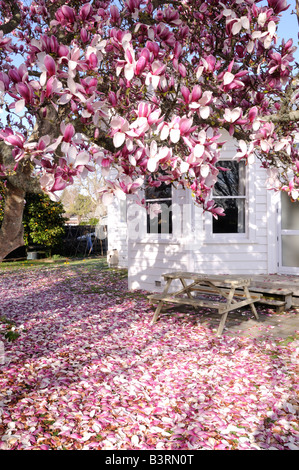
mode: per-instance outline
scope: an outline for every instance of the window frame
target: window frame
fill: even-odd
[[[147,212],[146,217],[146,228],[145,233],[147,237],[152,237],[150,236],[159,237],[164,237],[166,236],[173,237],[173,188],[171,184],[170,185],[170,196],[166,197],[148,198],[147,195],[147,191],[145,187],[144,192],[144,196],[146,204],[153,203],[162,204],[166,201],[170,201],[170,205],[168,211],[172,213],[167,217],[171,218],[169,221],[168,227],[168,231],[163,232],[163,231],[152,232],[148,230],[150,222],[149,215]],[[159,188],[152,187],[151,189],[155,189],[158,190]],[[158,219],[162,216],[158,215]],[[161,228],[162,230],[162,226],[161,224]]]
[[[243,190],[244,194],[230,195],[223,196],[219,195],[213,195],[212,197],[217,205],[217,200],[226,200],[243,201],[244,203],[242,210],[244,211],[242,218],[243,222],[237,221],[237,226],[244,225],[244,230],[236,232],[217,232],[213,230],[214,229],[213,224],[214,220],[212,220],[212,232],[215,236],[220,234],[225,235],[235,235],[246,234],[247,226],[246,214],[247,212],[247,194],[248,190],[246,182],[246,169],[245,162],[233,160],[225,159],[221,159],[217,162],[221,168],[224,162],[229,162],[234,163],[238,165],[238,169],[239,185]]]
[[[244,179],[244,183],[245,195],[227,197],[233,199],[244,199],[244,209],[245,213],[244,215],[245,231],[238,233],[234,232],[220,233],[213,233],[213,215],[210,213],[205,213],[204,219],[205,239],[206,237],[205,244],[222,244],[247,243],[249,242],[254,243],[256,238],[255,221],[255,214],[252,206],[254,203],[249,202],[254,200],[254,163],[249,165],[244,167],[245,172]],[[231,158],[223,156],[219,158],[219,162],[230,161],[237,161]],[[211,197],[217,204],[217,197],[212,196]],[[218,197],[220,199],[225,199],[221,197]]]

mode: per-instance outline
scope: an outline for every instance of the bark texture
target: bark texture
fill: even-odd
[[[25,190],[13,186],[8,180],[7,185],[7,195],[5,200],[4,215],[0,232],[0,262],[12,251],[25,244],[23,236],[24,232],[22,221],[23,217]]]
[[[6,192],[3,219],[0,231],[0,262],[12,251],[24,245],[23,233],[24,233],[22,221],[23,218],[24,204],[26,193],[35,193],[42,192],[37,178],[33,177],[32,172],[32,166],[30,161],[23,161],[19,163],[18,168],[6,177],[2,177],[6,182]],[[0,162],[12,168],[15,163],[12,157],[11,151],[11,147],[2,142],[0,144]]]

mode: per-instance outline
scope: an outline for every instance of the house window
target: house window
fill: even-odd
[[[127,221],[127,201],[125,200],[121,200],[119,201],[120,215],[120,222],[122,223],[126,223]]]
[[[213,198],[216,204],[224,209],[226,215],[217,219],[213,218],[213,234],[226,233],[246,233],[246,196],[245,162],[229,161],[219,161],[217,165],[224,169],[219,171],[218,178],[213,191]]]
[[[147,234],[158,234],[162,233],[167,234],[172,234],[172,188],[170,184],[161,183],[160,187],[150,187],[145,190],[145,198],[147,204],[159,204],[161,212],[156,216],[152,218],[147,213]]]

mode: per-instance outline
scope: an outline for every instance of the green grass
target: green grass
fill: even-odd
[[[14,269],[35,268],[57,266],[65,265],[74,266],[82,265],[99,267],[99,269],[110,269],[107,264],[106,257],[88,258],[80,258],[55,257],[51,258],[48,258],[36,260],[11,261],[7,261],[0,263],[0,271]]]
[[[289,345],[288,344],[293,342],[299,340],[299,335],[297,334],[293,335],[291,335],[286,338],[280,342],[278,343],[283,346]]]

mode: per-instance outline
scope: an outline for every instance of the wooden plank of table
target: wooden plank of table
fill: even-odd
[[[190,305],[195,307],[199,307],[199,306],[203,307],[214,308],[218,310],[218,313],[222,314],[227,311],[231,311],[242,307],[252,303],[252,299],[245,299],[241,301],[237,301],[236,303],[232,303],[228,304],[225,302],[218,302],[214,300],[195,299],[176,297],[171,296],[166,296],[156,294],[148,296],[149,300],[154,301],[170,303],[178,304],[183,305]]]
[[[215,291],[216,290],[208,286],[200,286],[192,288],[192,291],[197,292],[204,294],[211,295],[211,294],[220,295],[220,294]],[[241,298],[247,298],[244,293],[245,292],[240,289],[239,289],[235,291],[234,296],[234,297]],[[250,290],[251,298],[257,301],[258,300],[262,297],[262,294],[254,293],[253,294]],[[222,287],[221,289],[222,291],[226,291],[226,296],[228,295],[229,289],[228,287]]]
[[[202,306],[206,307],[210,307],[218,309],[220,303],[215,301],[198,299],[194,299],[178,297],[173,297],[172,295],[166,296],[162,294],[155,294],[148,296],[149,300],[155,301],[171,303],[185,305],[190,305],[195,307]]]
[[[251,278],[238,278],[234,277],[234,278],[228,276],[222,275],[208,275],[189,272],[179,271],[175,271],[177,272],[172,272],[163,274],[164,279],[179,279],[183,278],[185,280],[202,281],[207,280],[213,282],[217,282],[224,283],[228,285],[236,287],[239,286],[241,287],[245,285],[250,285]]]

